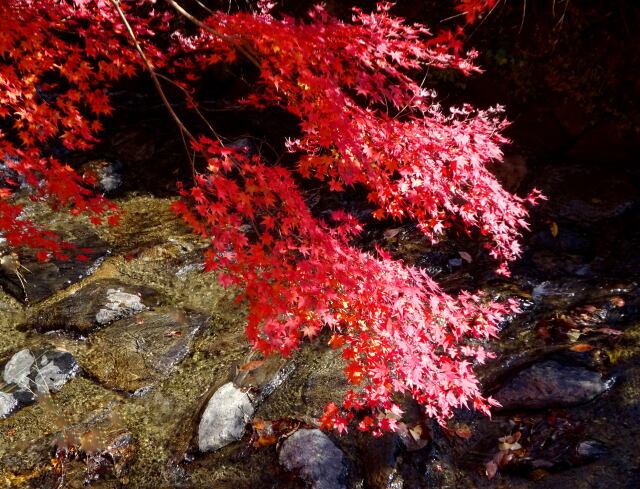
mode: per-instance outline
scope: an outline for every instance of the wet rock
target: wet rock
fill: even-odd
[[[404,480],[399,472],[397,452],[398,451],[400,438],[394,433],[387,433],[383,436],[378,438],[372,438],[369,433],[365,433],[358,442],[359,454],[359,459],[361,462],[361,471],[367,486],[373,489],[402,489]]]
[[[591,461],[596,460],[607,454],[608,450],[605,444],[597,440],[585,440],[577,445],[576,450],[576,455],[582,460],[587,461]]]
[[[0,392],[0,420],[8,416],[14,412],[19,408],[19,403],[17,399],[10,393]]]
[[[290,471],[296,471],[311,489],[341,489],[346,487],[341,481],[345,472],[344,461],[344,454],[334,444],[325,433],[317,429],[302,429],[297,431],[283,442],[279,455],[279,463]]]
[[[629,178],[616,172],[612,172],[605,168],[600,168],[580,166],[561,166],[542,170],[539,177],[533,184],[542,189],[548,199],[541,207],[546,210],[555,219],[565,219],[579,224],[596,222],[618,216],[633,206],[638,199],[638,189]]]
[[[490,168],[491,172],[495,175],[504,188],[510,192],[515,193],[528,173],[526,160],[522,155],[514,154],[506,154],[503,159],[503,161],[491,164]]]
[[[32,314],[27,322],[41,332],[63,329],[85,334],[119,320],[136,314],[158,305],[158,295],[155,290],[145,286],[129,285],[114,279],[106,279],[90,283],[64,298]]]
[[[554,361],[548,361],[531,366],[521,371],[501,388],[494,397],[501,403],[503,410],[522,409],[541,409],[557,407],[566,407],[586,403],[606,391],[611,386],[612,382],[604,379],[600,373],[572,366],[566,366]]]
[[[36,361],[32,367],[31,374],[33,381],[29,386],[35,385],[35,390],[40,393],[55,392],[59,391],[65,383],[79,373],[79,366],[71,354],[67,352],[52,350],[43,353],[37,357]]]
[[[6,383],[13,383],[22,388],[27,388],[29,381],[28,377],[31,367],[35,361],[35,359],[30,350],[24,349],[13,355],[11,359],[7,363],[4,369],[3,378]]]
[[[246,425],[254,414],[254,407],[247,393],[235,387],[233,383],[229,382],[218,389],[210,399],[203,413],[198,429],[198,447],[201,452],[214,451],[242,438],[244,434]]]
[[[110,161],[103,159],[98,159],[83,164],[80,168],[79,172],[83,177],[88,178],[93,182],[92,187],[95,191],[105,194],[113,192],[121,186],[123,182],[123,175],[124,165],[118,161]]]
[[[79,260],[72,257],[65,260],[61,260],[54,258],[44,263],[37,260],[33,251],[27,250],[19,254],[19,263],[29,271],[24,270],[24,288],[18,276],[10,270],[0,269],[0,285],[5,291],[24,303],[29,303],[39,302],[46,298],[91,274],[99,265],[109,251],[107,244],[89,229],[78,228],[73,231],[77,237],[73,239],[64,238],[73,244],[86,259]]]
[[[454,255],[440,251],[429,251],[419,256],[416,261],[416,266],[423,268],[428,272],[430,276],[435,277],[444,273],[452,272],[450,261]]]
[[[587,438],[587,425],[568,416],[556,415],[543,418],[522,418],[513,426],[514,434],[501,437],[499,441],[499,450],[493,458],[494,463],[502,470],[513,472],[528,472],[541,469],[557,471],[590,463],[606,455],[609,451],[606,445],[598,440]]]
[[[14,355],[5,366],[3,377],[5,382],[15,384],[19,390],[26,390],[39,393],[56,392],[67,382],[79,372],[79,367],[72,355],[66,351],[56,350],[41,350],[33,353],[28,350],[22,350]]]
[[[209,317],[202,313],[187,310],[166,308],[152,311],[146,311],[134,316],[120,320],[92,335],[89,341],[89,347],[80,359],[82,367],[90,374],[106,385],[119,390],[132,391],[151,385],[167,377],[178,363],[189,353],[194,337]]]
[[[58,350],[41,350],[33,352],[25,349],[15,354],[4,367],[3,378],[12,392],[0,392],[0,419],[35,401],[37,394],[57,393],[65,384],[79,373],[80,369],[76,361],[70,353]]]

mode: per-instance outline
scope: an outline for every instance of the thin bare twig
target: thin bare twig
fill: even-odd
[[[195,0],[198,5],[209,13],[213,15],[214,13],[214,12],[201,2],[199,0]]]
[[[518,35],[519,34],[521,33],[524,26],[525,21],[527,4],[527,0],[523,0],[523,4],[522,17],[520,27],[518,31]]]
[[[196,141],[196,139],[181,120],[172,107],[164,92],[159,80],[158,76],[149,60],[145,54],[136,37],[126,17],[119,4],[118,0],[109,0],[118,13],[133,43],[135,48],[143,61],[151,77],[155,87],[163,103],[178,126],[182,134],[186,135],[191,141]],[[195,168],[192,161],[191,164],[193,173],[195,176]]]
[[[233,38],[219,32],[197,19],[176,2],[173,0],[166,0],[167,3],[172,6],[175,10],[197,26],[224,41],[232,45],[248,58],[256,67],[260,68],[260,64],[256,57],[243,45]]]
[[[211,132],[216,139],[222,144],[222,138],[215,130],[211,125],[209,121],[204,116],[197,106],[196,102],[186,89],[176,82],[170,78],[160,73],[156,73],[157,76],[172,84],[172,85],[181,90],[194,110]]]

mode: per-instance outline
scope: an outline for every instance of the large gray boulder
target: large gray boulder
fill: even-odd
[[[251,420],[254,412],[254,407],[247,393],[237,388],[233,383],[229,382],[218,389],[210,399],[203,413],[198,430],[198,446],[200,451],[204,452],[217,450],[233,442],[241,439],[244,434],[247,423]]]

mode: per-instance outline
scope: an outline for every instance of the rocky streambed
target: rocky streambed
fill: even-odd
[[[636,175],[609,177],[623,181],[623,192],[600,191],[597,202],[576,182],[575,171],[565,168],[552,174],[547,187],[551,203],[537,211],[527,250],[509,280],[497,280],[470,246],[448,243],[434,249],[407,226],[370,236],[400,256],[426,268],[451,290],[480,287],[496,298],[516,297],[524,313],[505,322],[500,339],[490,345],[499,358],[477,368],[486,390],[503,404],[490,418],[462,410],[445,429],[436,425],[407,400],[400,430],[377,439],[352,431],[340,437],[318,430],[317,420],[327,402],[338,400],[346,388],[339,353],[329,348],[322,336],[286,360],[274,357],[263,361],[252,353],[243,335],[243,307],[234,301],[236,291],[223,289],[201,268],[206,242],[193,235],[169,210],[170,200],[132,194],[116,202],[126,211],[119,227],[95,227],[85,220],[29,204],[26,212],[87,251],[88,260],[39,263],[27,253],[20,254],[26,284],[5,269],[0,277],[0,486],[44,488],[78,487],[121,488],[397,488],[538,487],[542,488],[583,487],[631,488],[640,486],[640,403],[640,287],[636,284],[639,240]],[[593,173],[602,183],[608,176],[597,168]]]

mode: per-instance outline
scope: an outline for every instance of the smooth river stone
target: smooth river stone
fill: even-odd
[[[247,424],[253,415],[254,407],[247,393],[235,387],[233,383],[229,382],[218,389],[210,399],[202,415],[198,430],[198,449],[203,452],[214,451],[242,438]]]
[[[104,327],[113,322],[142,312],[158,305],[158,294],[154,289],[144,286],[127,284],[116,279],[103,279],[88,284],[62,299],[35,312],[28,318],[28,324],[41,332],[56,330],[66,330],[86,334]]]
[[[170,375],[173,370],[190,351],[195,335],[208,319],[208,314],[180,309],[163,308],[138,314],[116,322],[92,335],[89,340],[89,347],[79,359],[84,370],[105,385],[114,389],[132,392],[154,384]]]
[[[548,361],[539,364],[535,364],[519,372],[500,389],[494,397],[502,404],[502,410],[560,408],[574,406],[590,401],[609,389],[612,384],[612,380],[605,380],[601,374],[597,372],[578,367],[563,365],[555,361]]]

